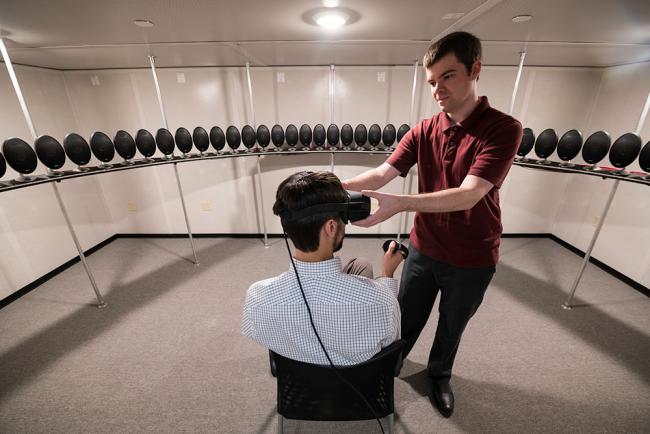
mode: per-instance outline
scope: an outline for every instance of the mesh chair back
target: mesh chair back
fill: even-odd
[[[563,161],[569,161],[574,159],[579,153],[582,147],[583,141],[581,132],[575,129],[573,129],[564,133],[560,139],[558,143],[557,150],[558,157]]]
[[[608,153],[611,143],[610,135],[604,131],[597,131],[588,137],[583,146],[582,153],[583,160],[589,164],[596,164],[602,160]]]
[[[650,173],[650,141],[644,145],[644,146],[640,153],[639,158],[639,163],[640,167],[643,171],[648,172]]]
[[[344,421],[374,419],[374,415],[355,392],[338,378],[335,370],[330,367],[310,364],[289,359],[271,352],[277,375],[277,401],[278,413],[289,419],[332,421]],[[399,340],[384,349],[370,360],[354,366],[339,367],[338,371],[360,391],[373,408],[378,418],[394,413],[394,378],[399,372],[401,365],[401,354],[404,344],[404,340]]]
[[[545,159],[553,154],[557,146],[558,140],[556,132],[552,129],[544,129],[537,138],[534,146],[535,154],[540,158]]]
[[[521,157],[525,157],[532,149],[534,145],[535,141],[535,136],[533,130],[529,128],[524,128],[521,142],[518,150],[517,155]]]
[[[642,140],[636,133],[626,133],[619,137],[612,145],[609,152],[609,159],[612,165],[617,168],[624,168],[633,162],[639,154],[642,146]]]
[[[290,124],[286,127],[285,132],[285,136],[286,142],[289,146],[293,147],[294,146],[298,143],[299,137],[299,133],[297,128],[294,124]]]

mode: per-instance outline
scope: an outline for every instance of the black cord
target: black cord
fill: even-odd
[[[350,381],[346,379],[336,366],[333,363],[317,331],[313,320],[312,313],[307,301],[291,252],[286,233],[284,233],[284,238],[292,265],[295,272],[302,296],[305,303],[312,328],[323,351],[331,367],[340,380],[354,391],[362,400],[374,416],[381,430],[382,434],[385,434],[383,426],[377,414],[365,397]]]

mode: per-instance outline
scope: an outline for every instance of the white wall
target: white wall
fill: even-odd
[[[40,132],[49,132],[61,141],[66,132],[75,131],[88,137],[96,130],[112,135],[120,128],[134,134],[140,127],[154,132],[163,125],[150,70],[52,71],[21,67],[19,76]],[[262,210],[270,233],[280,233],[279,220],[270,212],[277,184],[289,174],[302,169],[329,169],[329,155],[269,156],[261,158],[263,196],[256,186],[256,157],[189,162],[178,165],[192,228],[195,233],[262,233]],[[172,165],[92,176],[62,183],[61,190],[85,249],[115,233],[185,233],[185,225]],[[48,185],[1,194],[0,199],[2,242],[0,249],[10,249],[0,260],[0,299],[76,255]],[[537,133],[551,126],[560,134],[573,127],[584,131],[602,123],[611,72],[599,69],[581,68],[525,68],[513,114]],[[252,121],[244,68],[180,68],[157,69],[170,132],[181,126],[188,128],[235,125],[239,128]],[[569,176],[513,167],[501,193],[505,233],[530,233],[551,232],[581,247],[580,242],[569,236],[579,232],[568,225],[589,225],[587,214],[578,208],[570,218],[563,217],[571,191],[603,197],[592,179],[582,176],[577,182]],[[287,67],[279,68],[251,68],[256,125],[329,124],[328,67]],[[334,122],[339,124],[408,123],[413,72],[411,67],[336,67]],[[479,94],[486,94],[494,107],[507,112],[516,74],[515,67],[484,67],[479,84]],[[7,103],[0,110],[2,135],[29,138],[5,72],[0,78],[0,91]],[[342,179],[382,163],[384,155],[337,155],[335,171]],[[419,70],[415,119],[431,116],[438,111]],[[348,227],[348,233],[386,233],[398,231],[398,217],[370,229]],[[399,178],[386,187],[386,191],[401,193],[402,182]],[[24,210],[37,203],[43,204],[26,218]],[[633,263],[638,270],[648,270],[637,259]],[[179,73],[184,74],[185,84],[176,80]],[[92,76],[99,78],[99,86],[91,84]],[[608,242],[604,230],[601,242],[606,247]],[[284,73],[284,82],[278,82],[278,73]],[[384,81],[378,81],[378,73],[384,73]],[[412,180],[412,189],[417,189],[417,179]],[[265,208],[259,209],[262,195]]]

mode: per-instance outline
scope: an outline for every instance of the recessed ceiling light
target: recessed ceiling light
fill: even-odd
[[[148,20],[134,20],[134,24],[139,27],[148,28],[150,28],[154,26],[154,23]]]
[[[338,7],[340,2],[338,1],[340,0],[323,0],[323,5],[326,7],[331,8]]]
[[[448,13],[444,15],[443,15],[442,19],[445,20],[457,19],[461,18],[464,14],[465,13]]]
[[[319,13],[314,16],[314,21],[320,26],[327,29],[334,29],[338,28],[342,26],[346,23],[348,19],[348,15],[342,12],[333,10]]]
[[[512,18],[512,21],[516,23],[521,23],[529,21],[532,19],[532,15],[517,15]]]

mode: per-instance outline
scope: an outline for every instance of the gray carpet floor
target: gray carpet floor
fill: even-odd
[[[67,433],[96,432],[182,432],[275,433],[275,382],[269,373],[267,351],[241,335],[239,329],[245,291],[252,282],[287,271],[289,263],[283,240],[272,239],[267,249],[257,239],[195,239],[201,266],[192,265],[190,244],[184,239],[118,239],[87,258],[109,306],[101,311],[93,306],[94,296],[81,264],[75,265],[0,311],[0,433],[45,432]],[[502,259],[482,306],[466,330],[457,358],[452,384],[456,395],[456,411],[450,419],[442,418],[432,404],[424,370],[438,315],[435,310],[396,382],[396,431],[403,433],[459,432],[531,433],[542,432],[650,432],[650,299],[589,264],[577,293],[574,310],[560,308],[582,259],[548,239],[504,239],[501,249]],[[376,422],[329,423],[286,421],[285,432],[379,432]],[[340,257],[365,256],[379,266],[381,239],[346,239]]]

